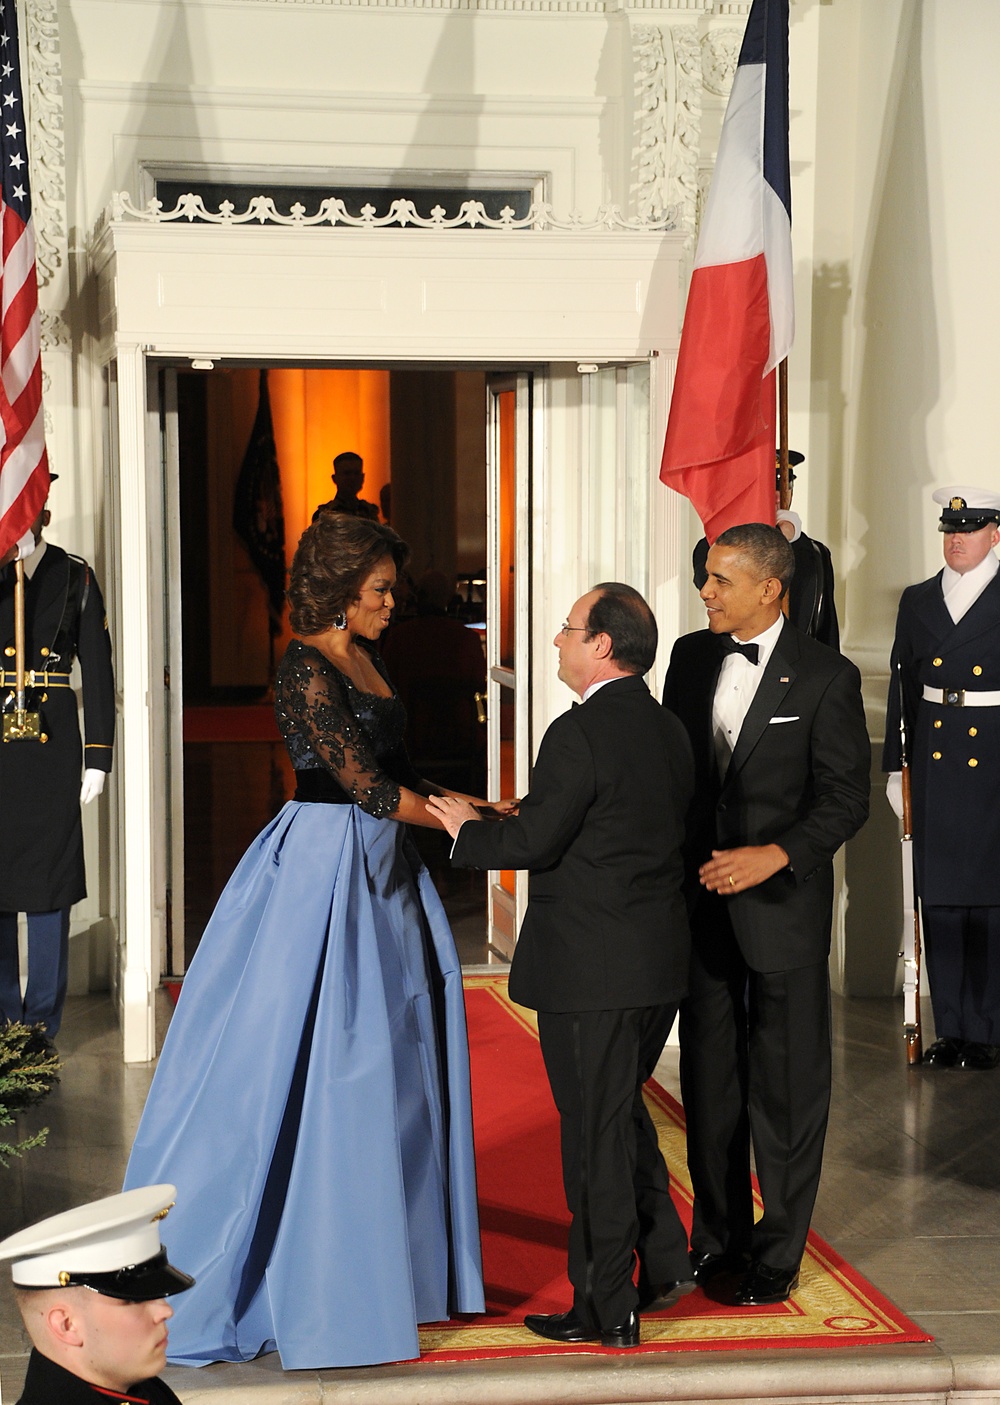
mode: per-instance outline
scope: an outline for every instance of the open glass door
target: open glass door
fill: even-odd
[[[487,650],[488,678],[488,787],[491,798],[521,796],[528,788],[531,758],[530,695],[530,588],[531,568],[530,515],[531,487],[531,375],[523,372],[511,377],[489,379],[487,386],[488,441],[488,502],[487,525],[488,567]],[[510,871],[489,872],[488,926],[490,947],[510,959],[527,901],[527,873]]]
[[[160,374],[160,440],[164,522],[163,545],[163,628],[164,745],[163,782],[165,797],[165,934],[164,971],[172,975],[182,975],[185,970],[184,775],[183,719],[182,584],[178,397],[176,369],[166,368]]]

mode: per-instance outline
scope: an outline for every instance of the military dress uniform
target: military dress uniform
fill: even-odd
[[[909,747],[916,888],[921,901],[926,968],[929,974],[937,1042],[925,1053],[925,1062],[979,1068],[995,1067],[1000,1055],[1000,705],[1000,577],[992,551],[978,569],[988,583],[956,623],[948,609],[943,587],[946,571],[905,590],[900,601],[891,664],[883,769],[892,772],[901,768],[900,715],[905,717]],[[988,516],[974,511],[959,494],[942,514],[941,531],[971,531],[998,520],[996,508]],[[940,502],[948,489],[934,495]]]
[[[179,1398],[161,1379],[152,1378],[129,1387],[127,1394],[92,1385],[68,1371],[36,1350],[32,1350],[22,1394],[17,1405],[113,1405],[116,1401],[123,1405],[181,1405]]]
[[[41,739],[0,743],[0,802],[5,810],[4,861],[0,869],[0,1019],[44,1023],[50,1038],[58,1031],[65,991],[70,907],[86,895],[80,801],[82,769],[111,771],[115,716],[115,691],[104,601],[90,565],[47,542],[40,560],[25,584],[25,666],[29,708],[40,713]],[[14,707],[14,571],[9,566],[0,585],[0,643],[2,647],[2,695],[4,711]],[[18,912],[28,913],[29,973],[23,1006],[18,975],[16,920]],[[81,747],[77,699],[70,680],[74,657],[81,665],[85,740]]]

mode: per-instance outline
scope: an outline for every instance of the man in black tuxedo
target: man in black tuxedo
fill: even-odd
[[[655,661],[656,623],[643,597],[626,585],[607,582],[578,599],[554,642],[560,653],[559,677],[584,700],[549,726],[538,753],[530,791],[515,816],[484,824],[470,805],[446,796],[427,801],[456,839],[453,863],[485,869],[530,868],[529,903],[510,970],[510,997],[537,1012],[541,1048],[561,1125],[564,1186],[570,1211],[569,1277],[574,1289],[573,1307],[563,1314],[527,1316],[525,1325],[547,1339],[627,1347],[639,1344],[639,1309],[661,1310],[692,1289],[686,1235],[669,1194],[669,1176],[641,1093],[665,1042],[686,986],[690,943],[683,889],[682,841],[695,770],[685,729],[652,699],[642,678]],[[638,1290],[633,1281],[636,1251],[640,1265]]]
[[[710,627],[676,641],[666,679],[663,703],[684,722],[696,753],[696,800],[689,820],[686,854],[692,903],[692,962],[688,996],[681,1008],[681,1072],[694,1200],[692,1267],[699,1283],[725,1271],[741,1273],[735,1300],[745,1305],[783,1301],[795,1285],[819,1180],[829,1101],[831,1065],[828,961],[833,897],[833,856],[867,819],[870,759],[858,670],[840,654],[800,632],[782,616],[781,603],[793,571],[792,549],[776,528],[752,523],[723,532],[708,554],[708,578],[701,591]],[[750,1163],[751,1137],[764,1207],[763,1219],[754,1225]]]

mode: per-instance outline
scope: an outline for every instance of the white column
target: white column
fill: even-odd
[[[117,429],[119,454],[118,491],[120,608],[117,669],[122,699],[119,781],[121,804],[121,932],[119,997],[125,1062],[143,1062],[155,1057],[153,994],[158,978],[154,955],[159,949],[158,934],[154,933],[152,768],[150,563],[146,463],[146,377],[144,353],[139,345],[117,346]]]

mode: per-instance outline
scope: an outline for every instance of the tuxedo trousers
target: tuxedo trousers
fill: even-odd
[[[749,968],[740,950],[723,899],[709,895],[696,913],[689,995],[680,1007],[681,1084],[687,1124],[689,1169],[695,1198],[691,1242],[693,1254],[746,1254],[777,1269],[796,1269],[803,1254],[820,1177],[830,1098],[831,1070],[830,990],[827,960],[788,971],[760,972]],[[751,1143],[764,1213],[755,1225],[751,1179]]]
[[[687,1236],[669,1192],[669,1175],[641,1089],[651,1075],[676,1016],[677,1004],[631,1009],[537,1014],[541,1049],[560,1122],[564,1188],[571,1217],[567,1270],[574,1292],[574,1310],[589,1327],[608,1329],[626,1320],[639,1301],[634,1279],[636,1251],[639,1256],[641,1277],[654,1284],[690,1278]]]

